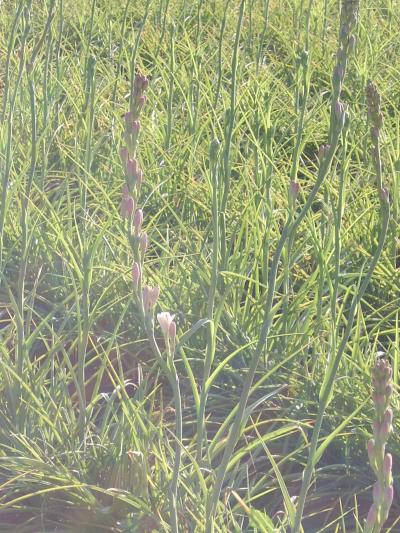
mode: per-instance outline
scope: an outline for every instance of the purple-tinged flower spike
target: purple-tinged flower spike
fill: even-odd
[[[141,276],[141,268],[139,263],[135,262],[134,262],[132,266],[132,279],[135,292],[136,291],[137,291],[139,284],[139,283]]]
[[[158,299],[160,292],[160,288],[161,287],[157,286],[153,288],[149,286],[145,286],[143,289],[143,305],[145,314],[148,314],[154,307]]]
[[[373,392],[372,397],[375,409],[375,418],[372,425],[374,438],[369,440],[367,448],[369,460],[372,468],[377,477],[373,490],[373,503],[367,517],[364,533],[372,533],[379,532],[384,523],[388,517],[393,498],[392,457],[391,453],[385,453],[386,444],[392,430],[393,412],[389,406],[392,392],[392,370],[389,362],[383,359],[379,359],[376,363],[372,371],[372,376]]]

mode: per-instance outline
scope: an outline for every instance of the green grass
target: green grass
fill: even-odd
[[[331,82],[338,42],[339,6],[333,0],[154,0],[150,1],[58,0],[42,2],[4,0],[0,20],[0,388],[0,532],[130,532],[171,531],[170,486],[180,450],[177,509],[179,531],[202,532],[211,527],[216,532],[290,531],[297,510],[304,532],[362,532],[372,497],[374,478],[366,452],[373,415],[370,375],[377,353],[383,352],[392,361],[394,430],[387,447],[393,455],[395,497],[385,531],[400,532],[399,355],[400,258],[399,254],[400,160],[400,46],[398,9],[394,0],[361,1],[356,48],[348,62],[341,98],[348,105],[349,121],[318,188],[313,188],[319,175],[318,150],[328,139],[333,92]],[[132,251],[119,211],[124,174],[119,154],[135,69],[149,77],[146,105],[142,113],[138,158],[145,174],[140,200],[150,244],[143,271],[148,284],[162,287],[157,310],[175,313],[179,343],[175,356],[182,406],[183,438],[175,439],[176,395],[165,369],[154,356],[145,326],[134,302],[131,277]],[[371,78],[381,93],[384,124],[380,142],[384,185],[390,192],[390,217],[383,245],[386,210],[377,191],[364,88]],[[310,456],[311,485],[301,514],[298,506],[302,478]],[[236,415],[238,440],[229,452],[227,437]],[[300,182],[300,196],[290,204],[288,190],[291,180]],[[239,400],[247,382],[249,393],[241,418]],[[326,375],[334,381],[333,394],[329,389],[321,389]],[[221,475],[221,494],[214,488],[217,475]],[[162,336],[157,324],[156,339],[162,349]],[[248,381],[252,362],[255,378]],[[219,140],[218,156],[212,140]]]

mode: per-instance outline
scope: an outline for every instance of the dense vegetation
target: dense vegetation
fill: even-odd
[[[0,359],[0,531],[26,533],[51,532],[256,532],[378,532],[365,524],[376,476],[366,453],[373,420],[382,425],[391,403],[394,419],[382,441],[393,456],[393,502],[383,531],[400,532],[399,352],[400,244],[400,15],[397,0],[346,0],[284,0],[5,0],[0,6]],[[382,355],[392,364],[393,386],[376,369],[373,385],[370,371]],[[378,482],[392,484],[390,471],[384,480],[377,465]]]

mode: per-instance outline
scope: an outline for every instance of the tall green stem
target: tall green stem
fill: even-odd
[[[218,277],[219,233],[218,190],[218,166],[217,153],[219,146],[218,141],[213,141],[210,149],[212,198],[212,209],[213,243],[211,271],[211,282],[208,296],[207,311],[206,317],[209,321],[207,333],[207,343],[202,385],[200,397],[199,411],[197,417],[197,450],[196,452],[197,462],[201,462],[202,454],[203,439],[206,434],[205,421],[205,411],[209,387],[208,381],[210,374],[212,363],[214,359],[216,347],[216,332],[217,326],[214,320],[214,308]]]

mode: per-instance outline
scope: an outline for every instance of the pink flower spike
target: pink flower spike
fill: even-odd
[[[134,288],[136,291],[138,288],[138,286],[141,275],[141,270],[140,265],[136,262],[134,262],[132,266],[132,277]]]
[[[169,335],[171,325],[173,324],[174,316],[175,315],[172,315],[168,312],[162,312],[157,314],[157,319],[159,323],[165,338],[169,338],[170,334]]]
[[[136,235],[138,235],[140,232],[143,222],[143,211],[140,209],[138,209],[135,214],[134,217],[134,222],[133,220]]]

